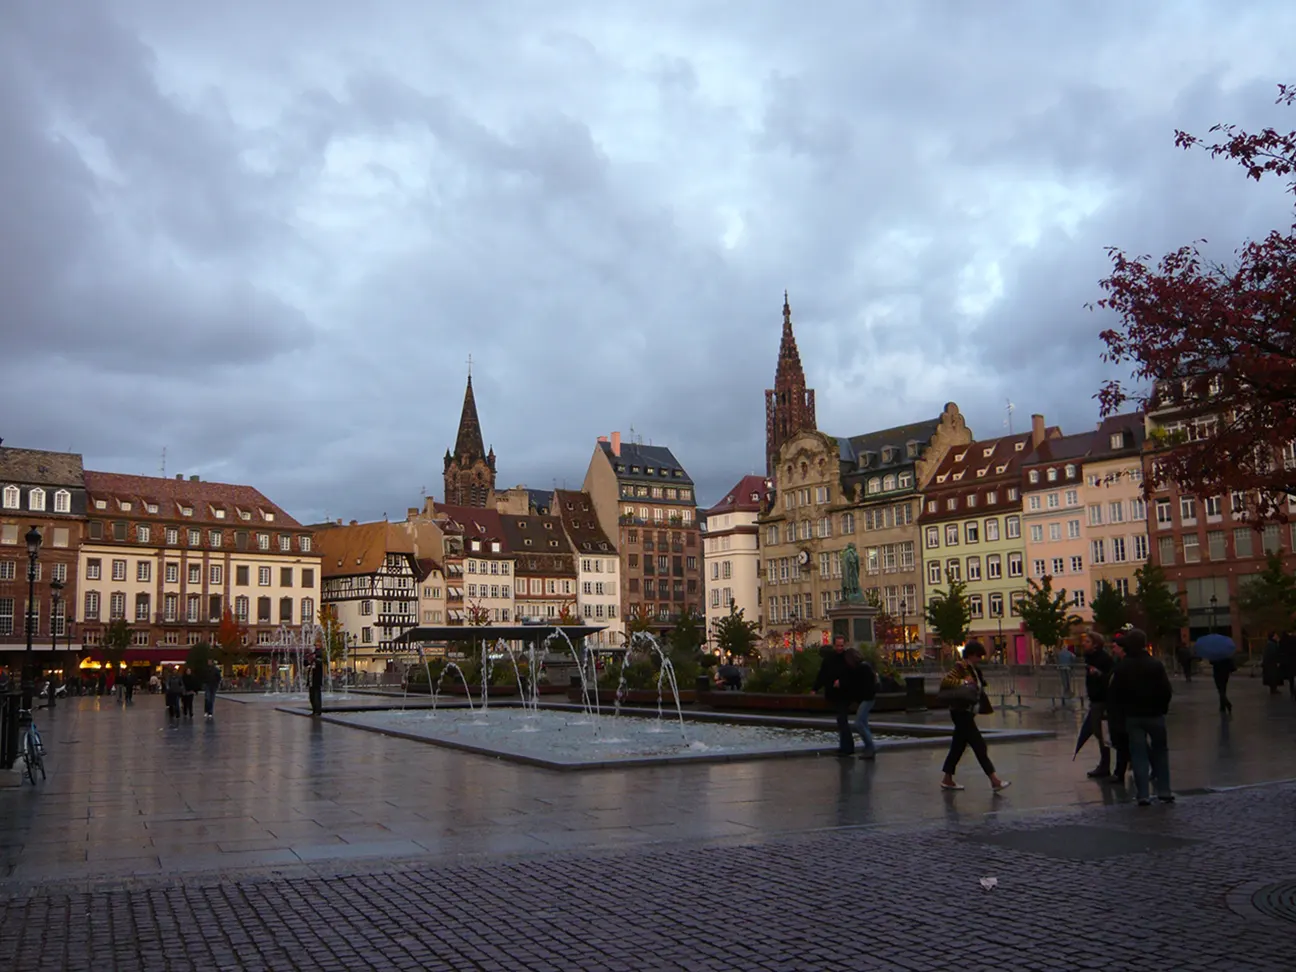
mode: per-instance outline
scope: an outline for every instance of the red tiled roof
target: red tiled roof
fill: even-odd
[[[132,502],[131,517],[144,519],[152,515],[164,519],[234,527],[244,525],[266,529],[286,528],[301,529],[302,525],[258,490],[250,486],[185,479],[174,479],[92,471],[86,470],[84,476],[91,516],[96,516],[94,500],[113,501],[106,512],[120,512],[119,501]],[[149,513],[146,503],[158,506],[157,513]],[[181,507],[193,510],[191,516],[183,516]],[[214,510],[224,510],[224,517],[215,516]],[[245,521],[241,513],[250,514]],[[268,512],[273,519],[264,518]]]
[[[764,477],[757,475],[746,475],[728,493],[724,499],[705,512],[704,516],[708,516],[732,512],[760,512],[772,490],[767,484]]]
[[[322,557],[321,570],[324,577],[375,573],[382,565],[388,553],[414,554],[412,541],[402,529],[386,521],[326,528],[315,532],[317,551]]]
[[[466,541],[471,540],[493,541],[501,544],[501,552],[508,552],[507,539],[498,511],[491,509],[434,503],[433,507],[437,518],[445,521],[443,528],[447,533],[461,534]]]

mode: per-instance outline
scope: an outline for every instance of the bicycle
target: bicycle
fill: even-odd
[[[27,709],[19,709],[19,720],[26,718],[27,726],[21,741],[21,751],[24,764],[24,776],[30,780],[34,787],[37,783],[35,772],[39,768],[42,780],[47,779],[43,759],[45,753],[42,740],[36,725],[32,711]]]

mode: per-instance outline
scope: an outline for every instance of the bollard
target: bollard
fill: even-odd
[[[905,675],[906,699],[906,712],[921,712],[927,710],[925,688],[925,678],[920,675],[915,676]]]

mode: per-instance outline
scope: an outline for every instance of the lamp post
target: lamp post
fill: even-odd
[[[51,640],[51,673],[56,672],[58,663],[57,648],[57,622],[64,584],[55,577],[50,583],[51,593],[51,614],[50,618]],[[55,708],[57,686],[55,678],[51,676],[50,683],[50,693],[47,707],[51,709]]]
[[[1209,600],[1211,611],[1210,631],[1212,634],[1215,632],[1216,620],[1217,596],[1213,594],[1212,595]]]
[[[32,526],[25,536],[29,559],[28,575],[29,589],[26,617],[26,646],[24,664],[22,691],[22,706],[29,711],[33,708],[34,685],[36,676],[34,665],[33,640],[35,621],[35,584],[38,561],[42,538],[40,531],[36,526]]]
[[[1006,653],[1006,649],[1003,632],[1003,627],[1002,616],[997,616],[998,636],[998,648],[1001,655],[1001,663],[1007,664]]]

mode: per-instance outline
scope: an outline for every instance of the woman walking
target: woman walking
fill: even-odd
[[[1235,661],[1231,658],[1211,661],[1213,679],[1219,696],[1220,714],[1231,714],[1232,704],[1227,695],[1227,689],[1230,676],[1236,669]]]
[[[954,727],[950,749],[943,766],[942,790],[953,791],[966,789],[955,781],[954,774],[966,749],[970,746],[981,768],[988,778],[994,792],[998,794],[1012,785],[999,777],[988,755],[986,744],[976,723],[976,715],[980,709],[988,712],[988,699],[984,695],[985,680],[977,664],[986,657],[985,647],[974,640],[965,646],[962,658],[941,682],[941,694],[950,699],[950,712]]]

